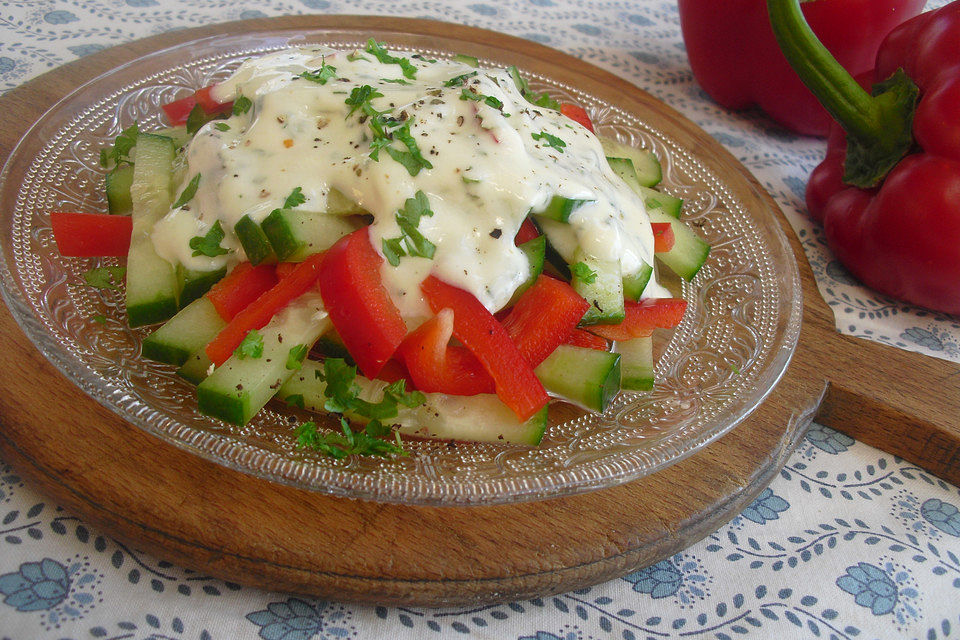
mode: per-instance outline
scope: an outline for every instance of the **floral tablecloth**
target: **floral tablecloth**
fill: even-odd
[[[0,640],[107,638],[309,640],[313,639],[473,637],[547,640],[603,638],[960,638],[960,490],[910,464],[815,423],[778,478],[730,524],[679,554],[615,581],[553,597],[465,609],[360,606],[255,590],[197,574],[119,543],[48,501],[0,461]],[[381,14],[431,18],[494,29],[554,46],[622,76],[678,109],[722,143],[754,173],[786,213],[804,245],[823,294],[836,313],[839,330],[941,358],[960,362],[960,323],[954,318],[917,310],[861,289],[827,252],[819,229],[806,220],[803,210],[804,180],[824,152],[822,141],[793,136],[754,112],[731,114],[714,105],[693,80],[684,52],[675,3],[668,0],[426,0],[0,0],[0,90],[14,88],[47,70],[103,48],[172,29],[254,17],[311,13]]]

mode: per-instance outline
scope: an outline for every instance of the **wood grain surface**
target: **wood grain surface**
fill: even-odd
[[[386,604],[446,605],[500,601],[557,593],[607,580],[660,560],[711,533],[749,503],[778,472],[812,416],[855,437],[917,463],[951,482],[960,483],[957,365],[836,334],[831,310],[822,302],[801,247],[774,202],[738,162],[699,129],[691,153],[740,172],[746,208],[776,214],[800,263],[805,303],[800,341],[786,373],[764,403],[726,436],[661,472],[617,487],[564,498],[485,507],[414,507],[335,498],[264,481],[194,457],[145,433],[85,396],[35,349],[5,310],[0,311],[0,339],[6,347],[0,371],[0,452],[15,468],[60,504],[112,535],[178,564],[243,584],[337,599]],[[85,80],[150,52],[203,37],[269,29],[339,28],[366,33],[417,33],[426,38],[457,38],[470,54],[470,42],[531,56],[556,69],[572,68],[613,92],[627,94],[662,115],[662,128],[696,129],[678,114],[617,77],[529,41],[467,27],[406,19],[333,16],[251,20],[165,34],[94,54],[44,75],[0,98],[7,125],[0,130],[0,157],[6,157],[22,134],[51,105]]]

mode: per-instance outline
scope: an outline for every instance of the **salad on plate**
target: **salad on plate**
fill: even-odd
[[[403,451],[399,435],[535,445],[543,438],[551,395],[599,412],[621,391],[648,390],[653,384],[652,332],[679,324],[687,304],[658,283],[659,264],[691,280],[708,257],[709,247],[680,217],[682,200],[656,189],[662,171],[655,154],[596,136],[586,110],[533,91],[515,67],[488,70],[466,55],[444,60],[393,52],[371,38],[362,49],[343,51],[316,46],[287,49],[246,60],[227,80],[162,106],[170,128],[146,133],[132,124],[102,153],[109,213],[52,212],[53,233],[64,256],[125,256],[126,309],[131,327],[160,324],[143,342],[143,356],[177,366],[179,375],[196,384],[200,411],[235,425],[247,424],[273,397],[301,409],[342,415],[339,433],[306,421],[295,429],[298,442],[337,457],[353,454],[392,455]]]

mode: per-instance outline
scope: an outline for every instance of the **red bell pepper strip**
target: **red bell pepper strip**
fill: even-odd
[[[297,263],[291,262],[281,262],[276,264],[276,273],[278,278],[281,279],[285,277],[291,273],[296,267]]]
[[[449,345],[454,325],[454,312],[446,307],[408,335],[398,349],[397,354],[404,362],[416,389],[426,392],[439,392],[454,395],[472,395],[494,392],[494,383],[477,358],[466,347]]]
[[[604,338],[581,329],[574,328],[564,341],[564,344],[597,350],[606,351],[609,347],[608,341]]]
[[[801,134],[823,136],[828,132],[830,117],[791,69],[776,43],[764,3],[756,0],[679,0],[678,8],[683,37],[691,67],[698,83],[719,105],[733,109],[741,109],[756,105],[782,125]],[[827,48],[847,70],[856,75],[873,69],[876,53],[884,36],[899,24],[918,14],[923,8],[926,0],[818,0],[802,3],[802,11],[812,28]]]
[[[215,365],[219,366],[231,356],[250,330],[262,328],[281,310],[315,284],[320,274],[320,264],[325,254],[314,254],[299,264],[294,271],[236,314],[213,340],[205,348],[206,354]]]
[[[670,251],[673,247],[675,243],[675,236],[673,231],[673,227],[671,223],[659,223],[655,222],[651,224],[654,237],[654,253],[665,253]]]
[[[548,395],[527,361],[514,344],[504,328],[472,294],[446,283],[431,275],[421,285],[421,289],[432,309],[436,312],[448,307],[454,311],[454,336],[476,356],[493,379],[497,397],[514,412],[521,421],[526,421],[548,403]]]
[[[526,218],[521,225],[515,237],[514,241],[516,246],[519,246],[540,236],[540,234],[535,224],[528,218]]]
[[[275,285],[278,279],[274,265],[264,264],[254,266],[248,261],[237,265],[229,274],[213,285],[206,295],[218,313],[224,321],[229,322],[241,311]]]
[[[530,365],[535,368],[561,344],[576,326],[590,307],[589,303],[566,282],[541,274],[530,288],[523,293],[504,320],[502,324],[519,351]]]
[[[132,229],[132,219],[128,216],[71,212],[51,212],[50,217],[53,234],[61,255],[72,257],[125,257],[128,253]]]
[[[560,107],[560,112],[567,117],[579,123],[592,132],[594,132],[593,124],[586,111],[581,106],[566,103],[562,103]]]
[[[196,105],[197,101],[194,95],[191,95],[160,105],[167,119],[168,123],[172,126],[180,126],[186,123],[190,113]]]
[[[375,378],[403,340],[407,333],[406,325],[383,284],[380,275],[380,269],[383,259],[370,243],[368,227],[363,227],[338,240],[326,253],[320,268],[319,288],[332,322],[347,349],[365,376]]]
[[[197,90],[192,94],[165,104],[161,106],[170,125],[177,126],[185,124],[193,108],[198,104],[207,116],[226,114],[232,109],[232,102],[222,103],[216,101],[211,94],[214,84]]]
[[[911,20],[892,32],[878,52],[873,95],[863,90],[821,46],[804,24],[795,0],[768,0],[773,27],[789,60],[846,131],[846,138],[832,135],[825,160],[813,173],[807,187],[807,204],[813,218],[823,221],[826,240],[838,259],[866,286],[911,303],[951,314],[960,314],[960,179],[960,107],[956,101],[960,93],[960,1]],[[905,70],[888,76],[884,75],[897,68]]]
[[[596,324],[589,327],[589,331],[609,340],[628,340],[633,338],[650,336],[656,328],[673,328],[679,324],[684,314],[687,305],[686,300],[678,298],[670,298],[654,299],[650,298],[637,302],[625,299],[625,320],[619,324]]]
[[[231,102],[221,103],[214,99],[212,95],[212,91],[215,85],[209,85],[196,91],[194,95],[197,105],[198,103],[207,115],[217,115],[227,113],[232,109],[233,103]]]

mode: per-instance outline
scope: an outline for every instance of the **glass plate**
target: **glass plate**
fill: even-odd
[[[14,317],[35,346],[68,378],[92,398],[140,428],[191,453],[258,477],[339,496],[409,504],[488,504],[547,498],[611,486],[649,474],[686,456],[732,428],[762,401],[784,371],[798,339],[802,304],[798,268],[775,214],[748,211],[741,197],[746,171],[737,165],[727,172],[736,177],[736,187],[679,143],[655,110],[625,110],[607,97],[585,62],[564,73],[579,80],[570,84],[539,72],[536,61],[472,43],[459,52],[455,42],[411,34],[373,33],[394,49],[440,57],[480,51],[483,65],[517,65],[535,88],[586,107],[600,133],[656,152],[664,167],[663,190],[685,199],[685,216],[714,247],[707,263],[692,283],[672,283],[690,305],[678,329],[656,336],[656,390],[646,394],[623,393],[602,415],[588,413],[556,400],[551,403],[549,428],[540,447],[414,441],[407,444],[412,455],[389,460],[353,458],[339,461],[297,449],[291,429],[308,415],[273,403],[240,429],[198,414],[193,388],[175,375],[173,368],[140,358],[140,343],[149,330],[127,327],[121,291],[82,287],[82,272],[111,261],[60,257],[52,237],[48,212],[55,210],[105,211],[106,205],[97,153],[123,129],[138,120],[143,131],[162,127],[159,105],[226,77],[245,57],[293,45],[318,43],[340,48],[362,47],[366,35],[335,30],[281,30],[199,40],[154,53],[115,69],[78,88],[48,111],[21,140],[3,169],[0,196],[0,290]],[[686,139],[695,127],[683,121]]]

